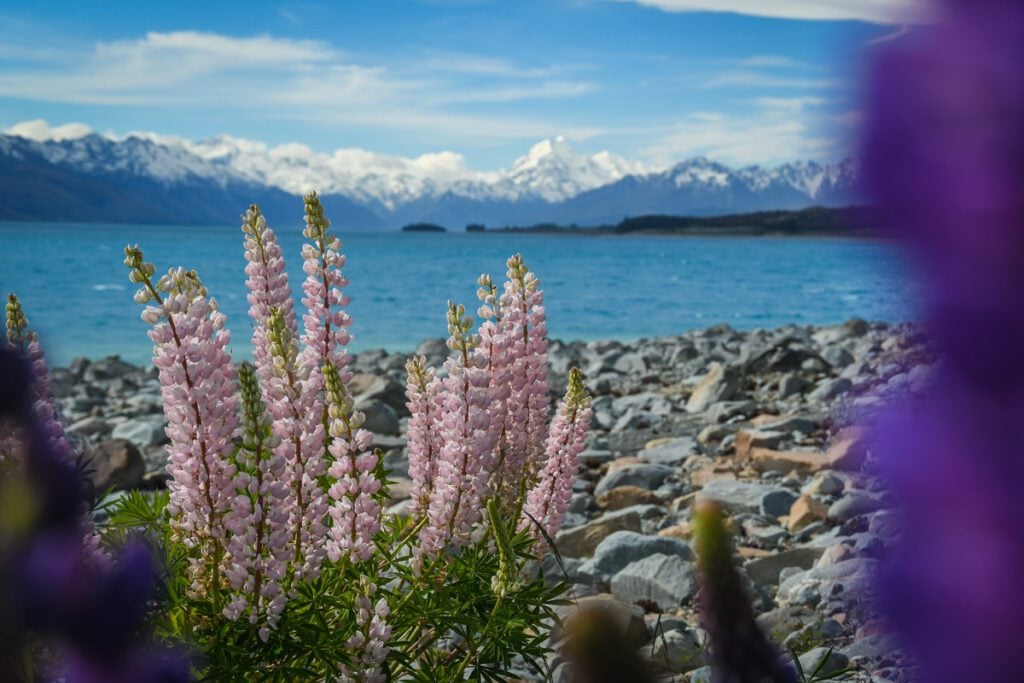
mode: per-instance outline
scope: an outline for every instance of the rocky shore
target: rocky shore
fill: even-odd
[[[828,655],[821,672],[852,668],[836,680],[882,683],[911,680],[912,667],[871,614],[868,578],[899,531],[884,484],[870,474],[870,449],[857,422],[891,398],[928,390],[932,362],[925,340],[914,327],[852,320],[832,327],[788,326],[771,330],[737,331],[723,325],[670,337],[639,341],[551,342],[552,393],[562,393],[570,366],[584,370],[594,405],[592,433],[566,523],[556,541],[577,602],[608,611],[669,681],[709,681],[694,599],[697,587],[690,541],[692,507],[701,500],[716,501],[728,514],[744,576],[764,629],[779,644],[796,652],[809,673]],[[54,386],[68,429],[86,454],[97,491],[161,487],[164,483],[164,422],[156,372],[112,358],[97,360],[78,359],[53,371]],[[369,350],[354,357],[351,388],[395,480],[392,512],[402,512],[409,487],[405,449],[405,355]],[[437,366],[448,352],[443,340],[427,340],[415,350]],[[567,664],[551,661],[555,681],[568,680]],[[552,555],[545,561],[547,574],[561,574]]]

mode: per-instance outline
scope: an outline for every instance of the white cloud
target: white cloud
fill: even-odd
[[[666,165],[683,158],[701,155],[729,164],[773,164],[800,159],[830,160],[845,155],[847,141],[826,135],[819,131],[822,115],[817,109],[828,102],[821,98],[804,97],[800,98],[762,98],[756,100],[757,110],[749,114],[735,115],[716,112],[700,112],[691,114],[662,129],[656,135],[654,143],[642,150],[642,155],[653,164]]]
[[[757,71],[737,70],[739,71],[728,71],[712,78],[705,83],[704,87],[710,88],[729,87],[763,88],[786,89],[828,89],[842,87],[843,82],[833,78],[812,78],[781,76],[769,73]]]
[[[50,102],[110,106],[166,106],[202,108],[217,107],[244,110],[247,116],[315,122],[331,126],[363,125],[464,138],[496,137],[504,140],[542,137],[563,126],[554,122],[504,114],[469,114],[457,105],[483,105],[536,100],[578,97],[592,91],[592,84],[552,77],[558,67],[524,68],[504,61],[464,55],[443,69],[406,61],[390,66],[364,63],[322,41],[285,39],[266,35],[239,37],[191,31],[150,32],[140,38],[98,43],[85,49],[69,47],[61,60],[27,60],[17,68],[0,72],[0,96]],[[461,74],[487,75],[486,84],[467,84]]]
[[[901,23],[919,20],[925,15],[925,0],[617,0],[621,2],[630,2],[671,12],[692,12],[697,11],[734,13],[765,17],[808,20],[856,20],[874,23]]]
[[[37,119],[17,123],[2,130],[5,134],[18,136],[40,142],[47,141],[58,141],[76,139],[89,135],[93,132],[91,128],[81,123],[70,123],[58,126],[50,126],[44,119]]]

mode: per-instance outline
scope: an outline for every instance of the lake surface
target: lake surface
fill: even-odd
[[[563,339],[634,338],[669,335],[722,322],[744,329],[790,324],[828,324],[854,317],[895,322],[915,317],[914,298],[902,255],[890,244],[825,238],[606,237],[392,233],[382,234],[342,233],[354,334],[353,350],[376,348],[411,350],[422,338],[446,336],[446,301],[453,298],[476,310],[476,279],[483,271],[503,280],[507,256],[519,251],[538,275],[546,293],[550,336]],[[179,264],[196,270],[227,316],[237,358],[250,351],[242,235],[238,227],[17,223],[0,223],[0,292],[15,291],[23,300],[31,326],[39,332],[53,364],[66,364],[72,357],[117,354],[133,362],[148,361],[152,349],[122,261],[124,245],[137,242],[160,272]],[[285,252],[293,290],[298,293],[301,281],[300,228],[277,230]]]

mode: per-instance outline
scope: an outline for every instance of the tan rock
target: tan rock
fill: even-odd
[[[822,521],[827,519],[828,509],[823,503],[812,497],[807,495],[802,495],[792,505],[789,513],[788,526],[791,531],[797,531],[817,521]]]
[[[811,474],[826,468],[830,465],[828,457],[824,453],[808,451],[778,451],[767,448],[752,448],[749,454],[749,464],[759,472],[772,471],[784,473],[797,472]]]
[[[754,429],[741,429],[736,432],[734,443],[734,450],[736,458],[741,462],[747,460],[753,448],[774,448],[779,445],[783,437],[783,433],[771,431],[765,431]]]
[[[767,414],[760,414],[751,419],[751,423],[756,427],[760,427],[766,424],[770,424],[779,420],[782,416]]]
[[[831,468],[852,471],[860,469],[866,458],[868,450],[866,429],[858,427],[848,427],[839,431],[833,439],[826,454]]]
[[[555,541],[562,555],[569,557],[587,557],[591,556],[599,543],[613,532],[621,530],[633,531],[638,533],[642,532],[640,516],[636,510],[626,509],[619,511],[609,512],[598,518],[579,526],[561,530],[556,536]]]
[[[692,484],[702,487],[711,481],[718,480],[728,480],[733,481],[737,479],[735,470],[731,465],[717,464],[711,464],[699,468],[690,473],[690,479]]]
[[[676,437],[660,437],[651,440],[645,443],[644,450],[655,449],[667,445],[675,440]]]
[[[761,558],[773,555],[772,551],[759,548],[744,546],[737,546],[737,552],[742,558],[747,559]]]
[[[655,493],[641,487],[632,485],[622,485],[614,488],[598,496],[597,503],[599,507],[609,510],[618,510],[638,504],[657,504],[662,501]]]
[[[611,473],[624,468],[638,464],[642,464],[648,462],[644,459],[636,456],[628,456],[624,457],[618,458],[608,463],[606,474]]]
[[[687,522],[681,522],[681,523],[659,530],[658,535],[662,537],[677,538],[681,540],[688,541],[692,535],[692,530],[690,524]]]

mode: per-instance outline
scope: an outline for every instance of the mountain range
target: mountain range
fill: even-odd
[[[325,154],[295,143],[271,148],[259,142],[223,136],[197,142],[143,132],[117,137],[82,129],[64,136],[16,126],[0,136],[0,220],[214,224],[234,223],[246,206],[256,200],[273,223],[294,222],[301,207],[296,196],[317,188],[336,226],[365,230],[392,230],[413,222],[430,222],[458,229],[471,222],[493,227],[544,222],[585,225],[613,224],[628,216],[655,214],[705,216],[766,210],[848,205],[857,201],[858,187],[857,165],[850,160],[828,165],[806,160],[770,168],[751,166],[735,169],[700,156],[658,169],[605,152],[583,156],[560,137],[539,142],[504,171],[483,172],[467,169],[458,153],[442,152],[409,159],[349,148]]]

